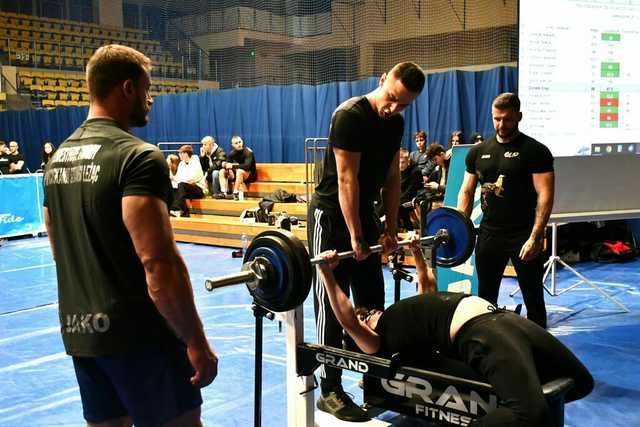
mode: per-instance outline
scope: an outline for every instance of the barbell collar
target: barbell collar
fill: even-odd
[[[257,279],[257,275],[253,270],[249,269],[249,270],[242,271],[222,276],[217,277],[212,279],[207,279],[205,282],[205,288],[209,291],[219,288],[238,284],[252,282]]]
[[[423,245],[446,244],[449,238],[448,230],[444,229],[440,229],[435,235],[423,237],[419,239],[421,244]],[[355,251],[346,251],[337,253],[338,260],[341,260],[355,257]],[[321,264],[327,262],[321,257],[317,256],[310,260],[311,264],[314,265]],[[378,253],[383,251],[382,245],[374,245],[369,248],[370,253]],[[397,243],[398,247],[403,247],[407,246],[411,243],[411,239],[406,239]]]

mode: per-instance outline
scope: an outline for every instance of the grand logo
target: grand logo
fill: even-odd
[[[472,420],[497,408],[497,395],[490,394],[487,402],[479,393],[472,391],[467,395],[463,395],[452,385],[448,385],[444,390],[440,389],[435,390],[431,383],[425,379],[401,374],[397,374],[393,380],[380,380],[385,392],[410,399],[415,403],[415,414],[440,421],[446,421],[452,424],[465,426],[470,424]]]
[[[7,224],[20,223],[24,221],[24,217],[19,216],[9,213],[3,213],[1,214],[0,215],[0,224]]]
[[[369,367],[367,363],[360,361],[341,357],[326,353],[316,353],[315,357],[318,362],[329,365],[344,369],[365,373],[369,372]]]

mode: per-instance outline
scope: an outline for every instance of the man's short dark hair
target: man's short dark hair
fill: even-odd
[[[426,140],[427,139],[426,134],[427,133],[423,130],[419,130],[421,131],[416,132],[414,139],[417,139],[419,137]]]
[[[505,110],[510,109],[516,112],[520,112],[521,104],[518,96],[514,93],[506,92],[498,95],[494,100],[492,104],[493,107],[499,110]]]
[[[410,152],[407,148],[403,147],[402,146],[399,150],[400,154],[405,154],[409,155],[410,153]]]
[[[411,92],[420,94],[423,89],[425,82],[425,74],[421,67],[412,62],[403,62],[394,66],[389,73],[392,74],[401,81],[405,88]]]
[[[431,143],[427,149],[426,153],[427,159],[431,159],[437,155],[444,154],[446,151],[443,146],[437,143]]]
[[[112,89],[122,82],[130,79],[137,84],[143,73],[150,73],[152,67],[151,60],[143,54],[133,48],[115,44],[99,47],[90,58],[86,68],[86,78],[89,91],[90,99],[103,99],[107,98]]]
[[[187,144],[186,145],[182,145],[179,149],[179,153],[188,153],[188,154],[190,158],[193,154],[193,148],[191,145]]]

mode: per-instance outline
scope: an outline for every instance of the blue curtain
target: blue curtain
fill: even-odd
[[[152,143],[189,141],[198,142],[205,135],[212,135],[226,150],[230,149],[230,138],[235,134],[241,135],[247,145],[253,149],[259,162],[302,162],[304,158],[304,139],[308,137],[324,137],[328,135],[331,115],[336,106],[350,97],[367,93],[378,85],[378,77],[358,81],[334,83],[316,86],[293,85],[215,90],[160,96],[154,99],[149,125],[144,128],[134,130],[135,134]],[[466,140],[472,132],[479,132],[487,137],[493,134],[490,105],[493,98],[501,92],[516,91],[517,71],[514,67],[498,67],[490,70],[474,72],[453,71],[428,75],[425,88],[418,98],[404,113],[406,123],[403,145],[414,150],[413,135],[418,130],[427,130],[429,142],[438,142],[446,146],[451,130],[463,130]],[[87,115],[87,108],[61,108],[50,111],[0,112],[0,139],[18,141],[29,168],[33,171],[39,168],[41,147],[45,141],[51,141],[57,146],[74,131]]]

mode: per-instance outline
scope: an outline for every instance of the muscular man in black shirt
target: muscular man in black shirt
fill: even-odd
[[[384,310],[359,307],[355,309],[336,281],[332,270],[338,263],[337,253],[330,250],[319,255],[329,263],[318,265],[331,306],[344,330],[353,338],[360,349],[366,353],[389,357],[396,353],[410,360],[426,360],[435,350],[448,357],[466,363],[491,384],[501,402],[501,406],[473,422],[470,426],[544,426],[550,424],[550,412],[542,391],[542,384],[561,377],[568,377],[574,379],[574,386],[566,395],[566,402],[583,398],[591,392],[595,383],[590,373],[571,351],[552,335],[534,323],[516,314],[496,307],[482,298],[459,293],[436,293],[435,280],[429,278],[427,266],[416,236],[410,246],[416,265],[419,294],[396,302]]]
[[[308,241],[312,256],[330,248],[355,251],[356,257],[340,265],[336,271],[339,283],[345,293],[352,289],[356,303],[382,308],[384,303],[384,288],[380,256],[370,256],[369,246],[377,243],[380,237],[378,219],[374,213],[373,203],[381,193],[386,216],[386,227],[380,242],[387,251],[395,248],[400,191],[399,150],[404,128],[404,118],[398,113],[415,100],[422,90],[425,79],[424,72],[414,63],[406,62],[398,64],[381,76],[378,88],[365,95],[352,98],[342,103],[333,113],[327,153],[324,160],[322,176],[317,186],[309,207],[308,222]],[[339,369],[325,367],[320,372],[322,395],[318,403],[319,408],[343,420],[362,421],[369,418],[342,390]],[[323,286],[317,275],[314,281],[314,301],[317,323],[318,343],[340,347],[343,333],[329,305]]]
[[[195,306],[188,272],[175,244],[168,216],[167,199],[171,190],[167,165],[157,147],[142,141],[129,132],[129,127],[146,125],[152,101],[149,94],[151,61],[135,49],[118,45],[107,45],[97,49],[87,64],[87,80],[91,101],[87,120],[61,145],[47,165],[44,180],[44,217],[57,269],[61,331],[65,349],[72,357],[82,401],[84,416],[89,425],[112,426],[136,425],[200,427],[201,388],[211,383],[217,374],[217,358],[209,344]]]
[[[514,266],[527,310],[527,318],[546,328],[546,313],[543,291],[543,259],[541,253],[544,230],[551,212],[554,194],[553,158],[547,147],[519,131],[518,124],[522,117],[520,102],[516,94],[504,93],[495,98],[492,105],[492,113],[496,136],[472,147],[466,158],[466,171],[458,198],[458,209],[470,216],[477,182],[481,184],[481,206],[483,214],[475,251],[479,288],[478,295],[496,304],[504,269],[510,258]]]

